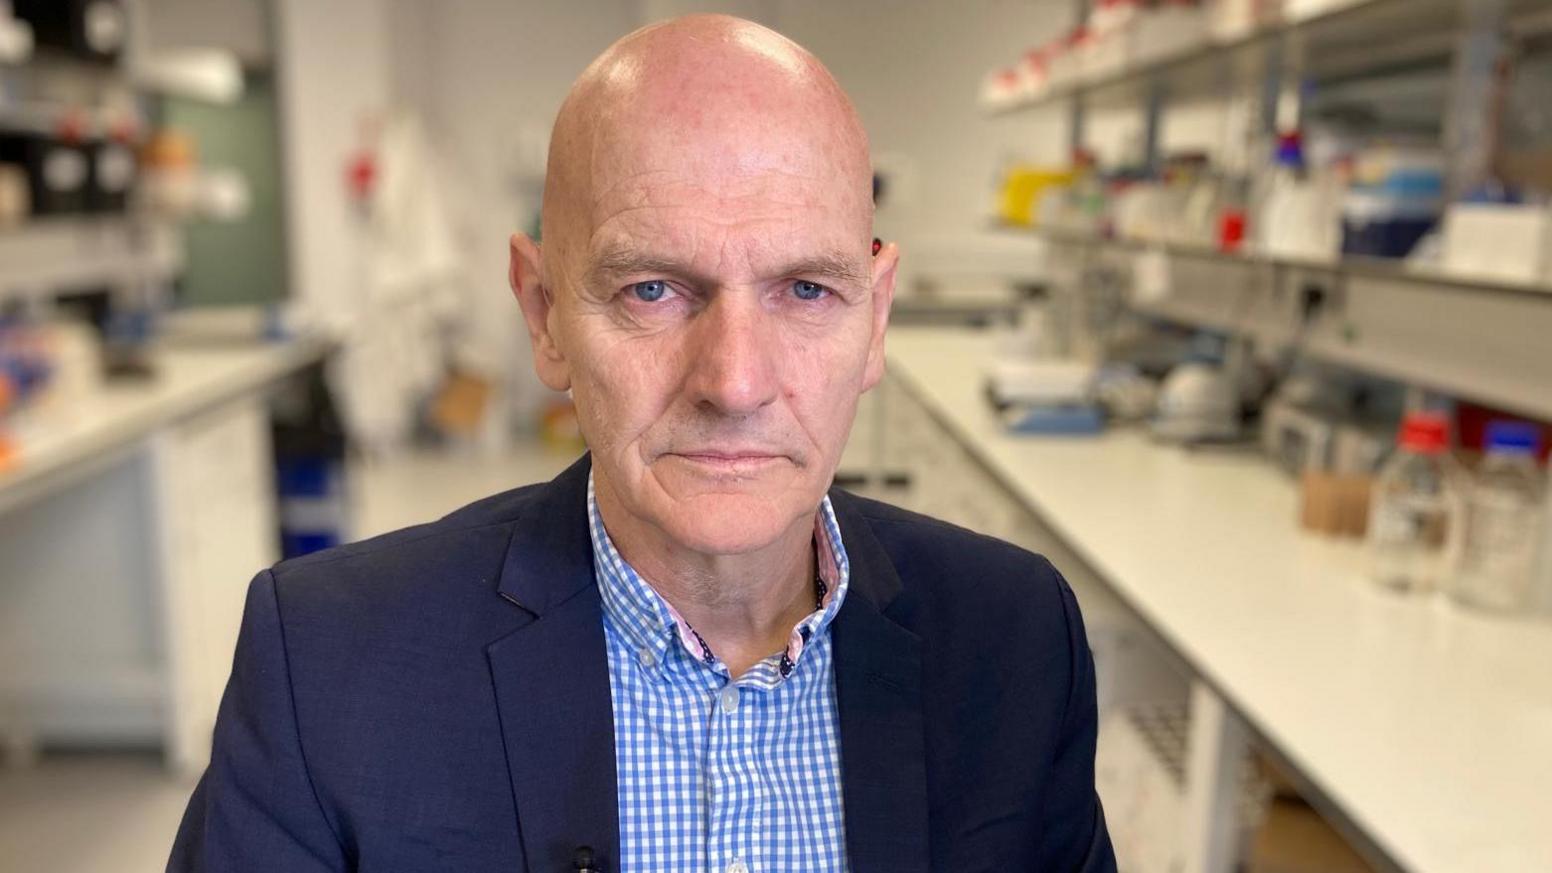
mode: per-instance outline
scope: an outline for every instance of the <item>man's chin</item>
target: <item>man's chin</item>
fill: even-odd
[[[753,490],[749,492],[709,492],[676,501],[663,518],[663,526],[672,538],[683,546],[703,554],[737,554],[755,551],[774,544],[791,526],[795,509],[785,501]]]

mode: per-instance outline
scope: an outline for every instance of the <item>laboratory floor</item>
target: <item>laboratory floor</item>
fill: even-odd
[[[173,777],[164,770],[157,755],[150,752],[46,752],[33,767],[7,769],[0,765],[0,873],[43,870],[52,873],[150,873],[164,869],[170,845],[193,782]],[[436,518],[470,501],[522,484],[550,479],[574,459],[548,450],[533,441],[523,441],[498,455],[419,452],[390,461],[357,465],[351,476],[355,529],[363,537]]]

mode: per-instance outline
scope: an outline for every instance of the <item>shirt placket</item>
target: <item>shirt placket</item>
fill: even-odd
[[[718,681],[712,692],[709,717],[708,792],[710,796],[707,863],[707,873],[751,873],[765,869],[763,853],[767,787],[762,784],[759,763],[760,726],[767,721],[761,710],[773,703],[768,697],[772,692],[729,681],[718,673]]]

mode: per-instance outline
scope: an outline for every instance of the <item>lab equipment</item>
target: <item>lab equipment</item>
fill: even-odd
[[[1547,253],[1552,252],[1552,212],[1547,206],[1507,203],[1458,203],[1450,206],[1444,220],[1442,238],[1442,265],[1445,270],[1467,276],[1523,282],[1534,282],[1552,274]]]
[[[16,132],[0,131],[0,163],[18,166],[26,174],[31,216],[44,216],[84,212],[88,206],[90,171],[90,152],[87,146],[70,137],[47,135],[30,131]]]
[[[34,46],[34,35],[31,24],[15,19],[8,5],[0,5],[0,64],[20,65],[31,57]]]
[[[87,146],[90,159],[89,185],[87,189],[86,208],[93,212],[116,213],[125,211],[138,174],[138,164],[133,147],[127,136],[115,136],[94,141]]]
[[[1086,403],[1092,399],[1094,383],[1097,369],[1094,365],[1074,360],[1009,360],[996,361],[989,376],[990,391],[996,405],[1054,406]]]
[[[1486,455],[1468,493],[1461,565],[1448,591],[1461,604],[1497,611],[1517,611],[1531,608],[1534,595],[1534,576],[1538,554],[1538,536],[1545,499],[1545,481],[1536,464],[1539,435],[1537,427],[1521,422],[1497,421],[1488,426]]]
[[[1238,387],[1228,371],[1212,364],[1194,360],[1177,366],[1164,381],[1157,404],[1157,412],[1150,428],[1154,436],[1165,441],[1183,443],[1197,443],[1231,441],[1240,437],[1240,400]]]
[[[1322,259],[1333,259],[1338,251],[1341,208],[1339,192],[1324,175],[1309,172],[1306,165],[1301,134],[1295,132],[1281,135],[1266,195],[1261,203],[1254,229],[1260,251],[1268,255]]]
[[[1404,259],[1435,225],[1443,206],[1444,180],[1444,161],[1442,155],[1432,150],[1392,148],[1380,148],[1366,153],[1358,160],[1352,185],[1346,195],[1342,210],[1343,230],[1342,250],[1345,254]]]
[[[116,63],[125,47],[129,29],[127,11],[120,0],[11,0],[15,18],[30,25],[37,46],[68,53],[80,59],[103,63]]]
[[[1546,614],[1552,614],[1552,488],[1546,488],[1541,514],[1541,528],[1538,533],[1539,547],[1539,554],[1536,567],[1533,572],[1532,592],[1531,597],[1533,611]]]
[[[1097,403],[1055,406],[1012,407],[1004,412],[1004,424],[1011,432],[1027,434],[1076,436],[1097,434],[1103,431],[1105,423],[1103,411]]]
[[[1268,404],[1262,415],[1262,448],[1275,464],[1291,476],[1298,476],[1307,471],[1324,471],[1331,467],[1337,424],[1333,417],[1318,410],[1297,405],[1280,396]]]
[[[1429,592],[1437,590],[1457,555],[1462,513],[1462,474],[1449,454],[1449,424],[1444,416],[1434,413],[1411,413],[1403,421],[1397,450],[1381,469],[1372,494],[1368,524],[1370,577],[1382,587],[1403,592]]]
[[[1030,360],[1007,359],[997,361],[992,367],[987,379],[987,395],[999,412],[1006,427],[1015,432],[1034,434],[1092,434],[1102,430],[1104,421],[1102,410],[1094,400],[1094,387],[1097,370],[1093,365],[1073,360]]]

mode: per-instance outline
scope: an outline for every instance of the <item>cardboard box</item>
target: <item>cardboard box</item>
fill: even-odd
[[[1312,808],[1300,801],[1279,800],[1271,805],[1264,823],[1255,835],[1244,870],[1248,873],[1373,873],[1373,869]]]

